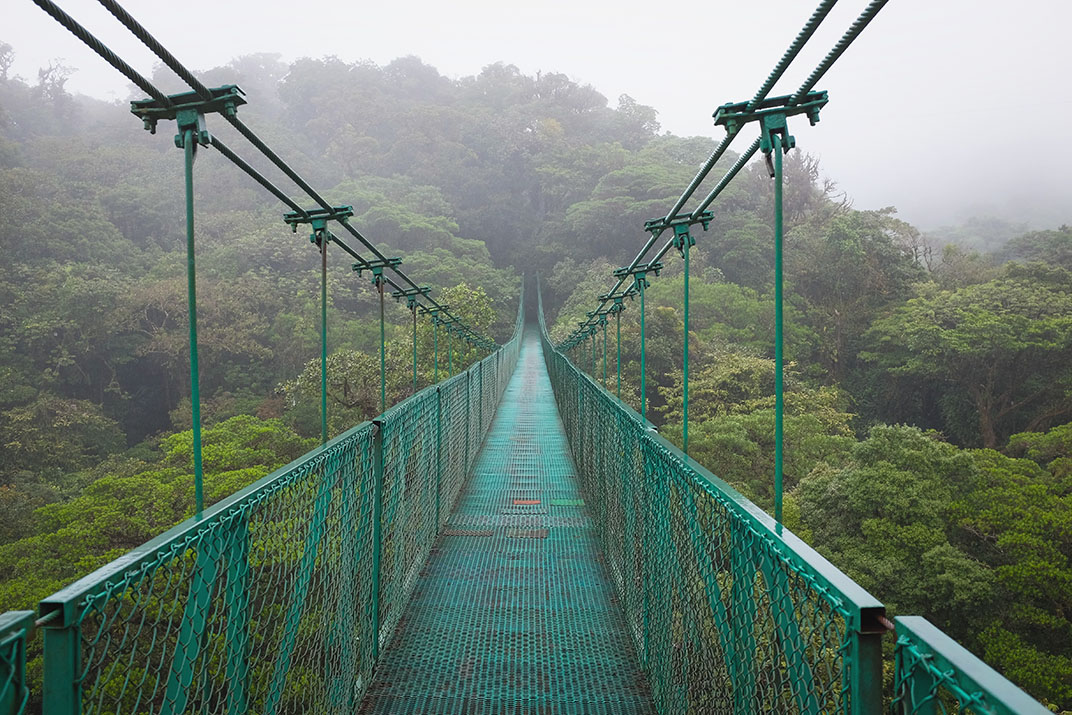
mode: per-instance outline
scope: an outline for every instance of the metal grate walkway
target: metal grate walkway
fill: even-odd
[[[384,654],[362,706],[361,713],[448,713],[460,715],[533,715],[653,712],[648,689],[599,550],[594,525],[583,504],[544,361],[536,328],[527,325],[517,370],[511,379],[487,439],[447,526],[435,545],[410,602]]]

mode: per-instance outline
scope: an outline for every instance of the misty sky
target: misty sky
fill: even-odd
[[[1072,190],[1067,176],[1072,159],[1066,116],[1072,106],[1067,74],[1072,56],[1070,0],[892,0],[817,88],[829,90],[831,101],[816,128],[801,120],[790,126],[801,149],[820,156],[823,169],[863,209],[895,204],[903,217],[925,228],[959,221],[970,215],[991,215],[1047,227],[1072,222]],[[525,72],[560,71],[601,91],[614,104],[622,92],[657,109],[664,131],[722,137],[709,118],[718,104],[749,99],[814,8],[818,0],[765,0],[746,3],[543,0],[524,3],[478,0],[347,3],[322,0],[164,3],[154,0],[127,0],[125,6],[189,67],[206,70],[245,53],[276,52],[286,59],[335,55],[344,60],[370,59],[381,64],[403,55],[416,55],[452,78],[472,74],[496,60],[515,64]],[[128,100],[128,83],[28,0],[5,0],[0,39],[16,48],[15,74],[36,82],[37,68],[58,57],[78,70],[68,83],[69,90],[104,98]],[[151,73],[154,58],[94,0],[58,0],[60,4],[146,76]],[[866,0],[842,0],[774,94],[791,93],[865,6]]]

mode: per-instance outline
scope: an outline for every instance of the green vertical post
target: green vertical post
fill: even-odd
[[[690,266],[690,246],[692,242],[691,235],[687,233],[683,237],[682,248],[684,263],[683,315],[684,321],[683,354],[683,443],[682,450],[684,454],[688,455],[688,423],[689,409],[688,405],[689,373],[689,288]]]
[[[640,393],[640,403],[641,407],[640,412],[642,419],[645,419],[646,397],[646,357],[645,334],[645,295],[646,279],[644,273],[639,273],[636,279],[640,300]]]
[[[381,274],[376,274],[376,284],[379,292],[380,322],[380,394],[381,414],[386,410],[385,367],[385,323],[384,300],[384,280]]]
[[[321,257],[321,327],[322,331],[321,340],[321,430],[322,444],[326,443],[328,439],[327,408],[327,256],[326,252],[328,241],[322,231],[319,238]]]
[[[466,408],[465,412],[466,416],[465,431],[465,458],[464,465],[465,465],[463,478],[468,475],[469,465],[469,453],[471,413],[471,373],[468,369],[466,372]]]
[[[453,340],[451,332],[448,330],[447,340],[448,342],[448,368],[449,376],[453,376]]]
[[[438,536],[440,526],[441,494],[443,465],[442,456],[442,394],[441,389],[437,385],[436,390],[436,483],[435,506],[435,523],[436,535]]]
[[[603,366],[603,386],[605,390],[607,386],[607,336],[606,334],[607,322],[604,316],[601,320],[600,324],[602,328]]]
[[[620,401],[621,397],[621,313],[624,306],[619,303],[616,307],[616,337],[617,359],[617,396]]]
[[[417,338],[416,334],[417,330],[417,309],[415,300],[410,298],[410,308],[412,316],[412,328],[413,364],[412,371],[413,375],[412,379],[413,385],[412,390],[415,395],[417,391]]]
[[[775,184],[774,191],[775,215],[775,401],[775,472],[774,476],[775,506],[774,514],[777,524],[782,524],[783,490],[783,413],[784,409],[783,382],[783,192],[783,156],[782,141],[778,140],[774,147]]]
[[[374,477],[373,494],[372,540],[371,609],[372,658],[374,664],[378,659],[380,640],[380,594],[382,538],[382,518],[384,475],[383,454],[383,424],[381,420],[374,420],[375,430],[373,436],[373,473]]]
[[[81,631],[78,625],[69,624],[58,627],[44,626],[43,643],[44,647],[43,712],[52,715],[78,715],[81,711]]]
[[[198,349],[194,223],[193,167],[196,145],[193,128],[186,128],[183,134],[183,145],[185,156],[185,187],[187,250],[187,291],[190,358],[192,428],[193,436],[193,452],[196,514],[200,516],[203,510],[203,472]]]
[[[880,629],[871,629],[877,632],[862,632],[861,624],[856,623],[851,635],[850,657],[854,667],[850,668],[851,715],[864,715],[868,713],[881,712],[883,700],[883,672],[882,633]],[[926,709],[920,709],[913,712],[928,713]]]
[[[596,378],[598,374],[597,368],[596,347],[596,330],[594,326],[589,331],[589,338],[591,345],[591,374],[593,378]]]
[[[484,362],[478,362],[479,370],[479,388],[478,411],[478,417],[479,431],[478,436],[482,438],[484,431],[484,415],[483,411],[484,395]]]
[[[438,317],[433,316],[433,332],[434,354],[434,383],[438,384],[438,329],[439,321]]]

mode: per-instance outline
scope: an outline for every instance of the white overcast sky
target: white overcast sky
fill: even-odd
[[[1072,141],[1069,136],[1072,0],[892,0],[817,88],[829,90],[831,101],[816,128],[801,120],[791,127],[801,149],[820,156],[823,169],[863,209],[895,204],[903,217],[926,228],[976,214],[1030,221],[1040,227],[1072,222]],[[575,0],[500,0],[329,2],[325,0],[234,2],[128,0],[124,5],[191,69],[209,69],[244,54],[275,51],[285,60],[333,55],[345,60],[370,59],[381,64],[403,55],[417,55],[451,78],[472,74],[496,60],[514,64],[526,72],[560,71],[599,90],[614,104],[622,92],[657,109],[664,129],[678,134],[723,135],[711,125],[710,113],[721,103],[749,99],[814,8],[818,0],[783,0],[658,2]],[[127,82],[28,0],[2,0],[0,39],[16,48],[16,74],[35,82],[38,68],[57,58],[78,70],[68,83],[69,90],[110,99],[128,99]],[[59,4],[144,74],[150,74],[155,60],[95,0],[59,0]],[[867,0],[842,0],[774,93],[790,93],[865,6]]]

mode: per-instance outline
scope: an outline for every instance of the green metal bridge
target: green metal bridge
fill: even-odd
[[[33,0],[150,96],[131,108],[149,130],[174,119],[185,161],[196,516],[41,601],[36,610],[0,614],[0,713],[429,713],[527,715],[610,713],[1044,713],[1048,711],[921,617],[887,618],[882,604],[781,525],[781,156],[795,145],[786,120],[804,114],[813,125],[828,97],[812,88],[886,3],[874,0],[795,94],[771,98],[768,94],[837,0],[823,0],[752,100],[720,107],[714,118],[727,135],[668,214],[644,225],[651,238],[573,334],[556,346],[548,336],[538,284],[521,292],[513,335],[500,346],[465,325],[350,224],[351,207],[330,205],[236,115],[244,100],[238,87],[206,88],[114,0],[98,0],[192,89],[183,95],[164,95],[50,0]],[[758,150],[766,156],[775,183],[776,309],[776,507],[771,517],[688,456],[688,361],[685,341],[684,452],[661,437],[641,413],[620,400],[620,331],[617,391],[607,391],[607,324],[639,296],[643,364],[644,290],[671,248],[685,259],[685,321],[688,334],[688,264],[695,226],[711,222],[710,205]],[[212,147],[287,206],[287,225],[308,224],[322,263],[321,447],[208,508],[201,487],[192,162],[198,147]],[[381,415],[329,440],[326,396],[328,246],[346,253],[358,274],[369,273],[380,297]],[[413,313],[413,395],[388,409],[384,389],[383,304],[387,289]],[[306,209],[207,130],[210,114],[225,120],[317,205]],[[694,210],[681,210],[745,126],[758,126],[760,135]],[[435,331],[435,380],[417,391],[417,315],[429,316]],[[440,380],[440,332],[452,373],[456,340],[483,357]],[[603,375],[598,380],[598,333],[602,332]]]

